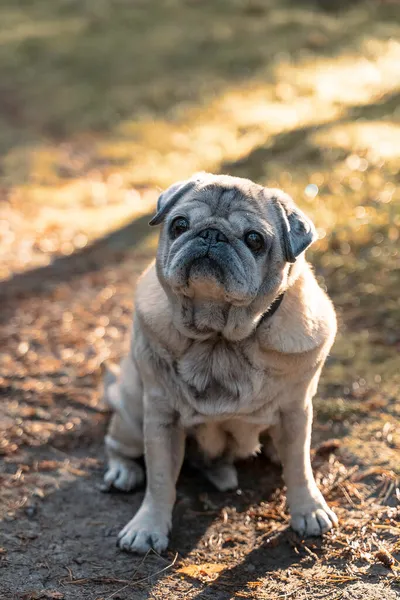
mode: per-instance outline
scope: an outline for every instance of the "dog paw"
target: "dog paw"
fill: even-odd
[[[150,549],[154,549],[156,552],[161,553],[167,549],[169,541],[168,536],[168,527],[157,526],[153,519],[147,518],[142,519],[137,515],[122,529],[118,536],[117,545],[121,550],[128,552],[134,552],[140,554],[146,554]]]
[[[124,457],[114,457],[110,459],[108,469],[104,476],[103,484],[101,490],[105,492],[109,491],[113,488],[126,492],[130,491],[141,485],[144,480],[144,473],[142,468],[135,461],[123,458]]]
[[[320,536],[325,533],[338,524],[338,519],[336,515],[326,504],[322,505],[316,505],[300,512],[293,512],[291,518],[291,528],[302,537],[316,536]]]
[[[237,471],[234,465],[230,464],[222,464],[220,465],[204,469],[203,472],[205,476],[216,488],[218,490],[222,492],[237,489],[238,485],[238,478]]]

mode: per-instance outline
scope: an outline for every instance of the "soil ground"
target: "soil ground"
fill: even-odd
[[[62,599],[68,600],[157,599],[223,600],[233,598],[316,600],[390,600],[400,598],[399,427],[400,276],[399,272],[400,58],[398,7],[395,2],[256,2],[251,0],[140,2],[8,2],[0,6],[0,149],[1,171],[0,200],[1,266],[0,473],[0,598],[5,600]],[[109,416],[100,402],[101,364],[106,360],[118,360],[127,347],[136,278],[154,255],[157,237],[147,226],[159,189],[200,169],[236,174],[287,190],[314,219],[321,239],[309,255],[321,285],[327,288],[338,310],[340,332],[322,377],[315,405],[313,464],[318,482],[340,518],[340,527],[320,540],[301,540],[289,530],[281,472],[262,457],[241,463],[239,492],[217,494],[200,476],[184,468],[180,479],[170,549],[164,557],[151,553],[144,558],[122,553],[115,546],[116,534],[138,507],[143,493],[105,495],[98,490],[104,467],[103,437]]]

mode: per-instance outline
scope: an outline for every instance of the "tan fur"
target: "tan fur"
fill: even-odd
[[[220,490],[238,483],[233,463],[236,458],[243,458],[258,452],[260,435],[268,430],[283,466],[293,527],[303,535],[318,535],[338,521],[326,504],[314,481],[310,461],[310,446],[312,411],[311,399],[315,393],[323,364],[333,342],[336,330],[335,314],[331,302],[319,286],[302,252],[292,268],[285,259],[284,250],[289,230],[266,191],[246,180],[207,175],[206,183],[196,183],[196,195],[187,194],[162,210],[173,213],[190,215],[194,236],[183,248],[183,254],[197,251],[196,228],[211,227],[223,232],[230,246],[218,246],[218,251],[229,252],[238,265],[225,267],[221,259],[224,283],[220,282],[220,275],[208,272],[209,266],[189,271],[189,281],[181,278],[179,260],[172,269],[174,258],[166,225],[161,235],[157,260],[143,274],[137,286],[131,356],[124,360],[119,381],[108,389],[115,412],[106,441],[110,455],[110,467],[106,475],[106,485],[126,488],[128,479],[132,488],[141,481],[142,475],[133,464],[130,472],[126,461],[145,452],[148,484],[143,505],[119,535],[120,548],[144,553],[152,546],[160,552],[167,546],[176,482],[184,455],[185,436],[196,439],[205,462],[204,472]],[[246,248],[238,245],[248,226],[246,219],[251,219],[251,228],[265,231],[272,246],[268,255],[255,261]],[[285,294],[279,309],[270,318],[260,319],[281,291]],[[217,203],[214,196],[222,190],[232,194],[224,213],[223,198]],[[293,218],[283,199],[280,205],[289,214],[293,228]],[[116,476],[116,461],[122,465]],[[265,195],[265,205],[260,200],[260,193]]]

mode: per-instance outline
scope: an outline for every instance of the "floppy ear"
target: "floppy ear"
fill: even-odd
[[[277,207],[280,213],[283,229],[283,242],[286,260],[291,263],[295,262],[297,257],[309,247],[318,237],[313,222],[298,208],[290,197],[285,195],[280,195],[275,198]]]
[[[202,180],[204,173],[198,173],[191,178],[186,180],[180,181],[172,185],[159,196],[157,203],[156,215],[150,220],[149,225],[152,226],[159,225],[178,200]]]

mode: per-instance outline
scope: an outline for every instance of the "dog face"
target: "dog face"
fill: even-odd
[[[217,303],[245,307],[279,289],[287,271],[287,265],[295,260],[314,240],[316,236],[313,224],[297,207],[289,197],[279,190],[268,189],[245,179],[201,173],[185,181],[173,185],[160,196],[155,217],[151,220],[150,225],[162,224],[157,260],[158,276],[164,288],[175,295]]]

